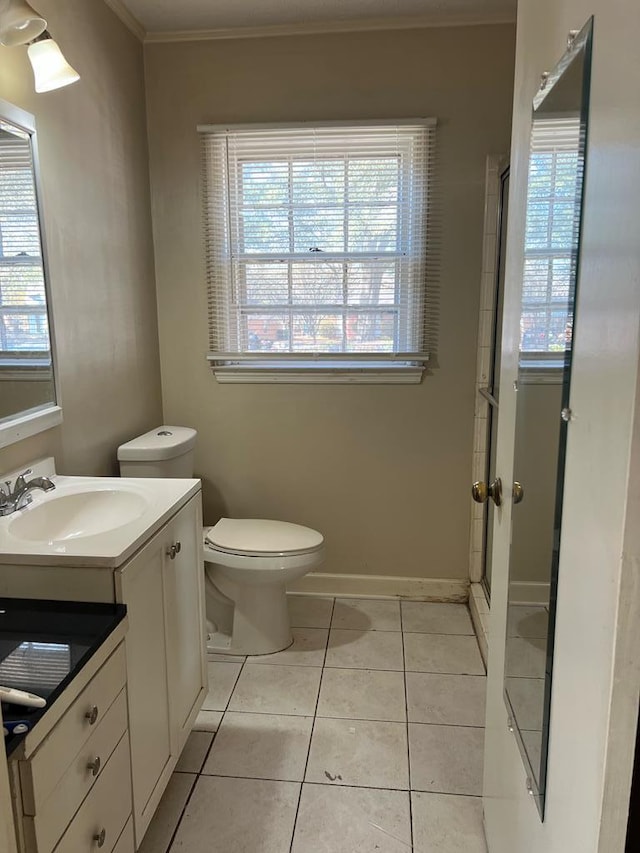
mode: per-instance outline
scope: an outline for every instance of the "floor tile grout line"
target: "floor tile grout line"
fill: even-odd
[[[305,780],[309,761],[319,701],[322,688],[322,683],[329,643],[329,639],[331,631],[331,626],[335,609],[336,599],[334,596],[332,601],[327,640],[321,671],[313,717],[309,741],[305,763],[302,775],[302,781],[300,784],[300,790],[293,823],[289,852],[292,853],[295,834]]]
[[[411,721],[410,725],[421,726],[430,726],[442,728],[453,728],[458,729],[462,728],[467,729],[472,729],[485,730],[485,726],[476,726],[464,725],[445,723],[429,723],[415,722]]]
[[[184,805],[180,812],[177,822],[164,853],[170,853],[184,816],[200,776],[200,774],[194,774],[194,778]]]
[[[338,666],[324,663],[324,665],[316,664],[311,665],[305,664],[288,664],[284,663],[272,664],[263,663],[259,664],[247,661],[248,664],[254,666],[277,666],[286,668],[309,669],[336,669],[348,671],[356,671],[387,672],[396,673],[405,671],[417,674],[427,674],[432,675],[455,676],[478,677],[486,678],[486,674],[484,671],[480,673],[476,672],[426,669],[421,670],[415,669],[394,669],[359,666],[346,666],[343,664]],[[536,679],[538,677],[532,676],[508,676],[518,678]],[[214,711],[215,710],[219,711],[222,709],[211,709],[203,708],[202,710]],[[325,660],[327,649],[325,649]]]
[[[464,632],[424,631],[401,629],[359,628],[352,628],[336,627],[332,624],[329,629],[330,633],[333,631],[339,631],[364,634],[371,633],[403,633],[421,636],[458,637],[464,637],[477,639],[476,631]],[[532,637],[520,637],[520,639],[537,639]]]
[[[166,849],[166,853],[171,853],[171,849],[196,786],[202,775],[202,771],[207,761],[216,739],[219,730],[222,724],[232,696],[246,662],[246,657],[240,664],[240,668],[234,682],[224,709],[221,713],[221,719],[213,735],[212,739],[203,761],[200,766],[200,770],[196,774],[188,796],[184,806],[181,812],[174,831],[171,837],[169,844]],[[212,661],[212,663],[228,663],[221,661]]]
[[[406,718],[405,727],[407,749],[408,791],[409,826],[410,850],[414,850],[413,816],[412,793],[411,760],[409,742],[409,712],[408,693],[405,648],[405,636],[402,603],[399,603],[402,644],[403,670],[403,677],[405,701],[405,714]]]
[[[240,663],[240,668],[235,679],[224,708],[217,711],[216,712],[221,714],[220,722],[216,728],[213,738],[199,772],[198,775],[202,775],[202,770],[207,760],[212,749],[218,733],[223,723],[231,701],[234,692],[246,663],[246,657],[245,660]]]
[[[270,717],[291,717],[295,719],[317,719],[341,721],[366,722],[376,723],[380,722],[391,723],[402,725],[406,724],[413,725],[435,726],[451,728],[475,728],[484,729],[485,725],[477,725],[465,723],[437,722],[407,719],[396,719],[350,716],[338,716],[334,714],[298,714],[274,712],[241,711],[229,710],[229,714],[265,716]],[[205,734],[210,733],[215,735],[218,733],[207,730],[193,730]],[[176,772],[193,773],[193,770],[176,771]],[[538,731],[540,730],[528,728],[524,731]],[[406,702],[406,691],[405,693],[405,704]]]
[[[430,790],[423,788],[395,788],[382,786],[348,785],[337,782],[323,782],[312,780],[304,781],[288,779],[276,779],[261,777],[237,776],[214,774],[186,774],[202,776],[207,779],[234,779],[247,781],[274,782],[288,784],[316,786],[324,788],[337,788],[354,789],[366,791],[385,791],[412,794],[411,793],[431,794],[455,797],[468,797],[478,799],[482,799],[482,794],[475,794],[455,792],[443,790]]]

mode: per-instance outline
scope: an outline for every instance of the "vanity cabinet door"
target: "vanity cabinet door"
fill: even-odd
[[[200,496],[190,501],[167,526],[167,531],[163,574],[169,708],[172,739],[172,753],[178,758],[190,732],[193,719],[206,695],[206,662],[204,606],[204,574]]]
[[[118,599],[127,605],[129,629],[126,638],[127,678],[135,831],[139,844],[153,813],[162,790],[155,792],[162,777],[170,771],[169,764],[171,757],[171,732],[168,697],[167,660],[163,582],[164,554],[166,543],[163,529],[133,558],[121,569],[116,572],[116,590]]]

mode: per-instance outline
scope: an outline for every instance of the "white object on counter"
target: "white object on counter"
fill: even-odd
[[[47,704],[45,699],[35,694],[6,686],[0,685],[0,701],[8,704],[17,705],[34,708],[44,708]]]

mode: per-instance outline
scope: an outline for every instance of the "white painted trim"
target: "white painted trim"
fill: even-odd
[[[429,15],[407,17],[362,19],[261,26],[156,32],[147,32],[144,43],[188,42],[195,41],[309,35],[339,33],[413,29],[418,28],[476,26],[491,26],[505,24],[515,24],[515,18],[500,14],[480,19],[474,16],[451,18]],[[104,0],[110,5],[118,0]]]
[[[348,128],[409,127],[418,126],[430,128],[437,128],[438,118],[433,116],[427,116],[396,119],[389,119],[341,120],[282,122],[252,122],[197,125],[196,129],[198,133],[212,133],[246,131],[252,132],[264,130],[312,129],[319,128]],[[380,252],[358,252],[358,256],[380,258]],[[237,354],[210,353],[209,357],[214,356],[220,358],[235,356]],[[307,353],[308,356],[316,355],[322,357],[331,357],[331,353]],[[367,357],[367,353],[351,353],[355,357]],[[263,256],[258,253],[252,253],[252,258],[257,257],[261,259],[270,255]],[[349,257],[350,253],[330,253],[334,255]],[[296,354],[279,353],[280,357],[288,355],[295,358]],[[304,259],[308,257],[308,253],[302,252],[299,256]],[[390,355],[397,357],[397,352]],[[428,358],[427,352],[424,357]]]
[[[219,384],[420,384],[424,370],[423,366],[413,366],[401,367],[392,365],[381,368],[350,368],[346,369],[332,368],[321,369],[309,367],[299,369],[277,368],[262,369],[256,368],[243,368],[238,365],[232,366],[211,366],[216,379]]]
[[[103,0],[106,4],[135,36],[143,43],[147,36],[147,32],[139,20],[135,17],[124,3],[120,0]]]
[[[519,369],[518,385],[562,385],[564,378],[564,368],[551,367],[545,368],[531,368]]]
[[[364,598],[408,599],[443,602],[466,602],[469,597],[469,583],[467,579],[447,579],[408,577],[378,576],[359,574],[339,574],[312,572],[289,586],[288,591],[315,595]]]
[[[7,446],[62,424],[63,418],[62,410],[60,406],[55,405],[43,410],[28,412],[13,418],[6,423],[0,423],[0,448]]]
[[[0,367],[0,382],[5,381],[19,382],[30,381],[49,381],[53,384],[54,380],[51,366],[39,368],[27,367],[10,367],[8,368]]]
[[[548,605],[550,596],[550,583],[538,582],[510,582],[509,587],[509,604],[539,604]]]

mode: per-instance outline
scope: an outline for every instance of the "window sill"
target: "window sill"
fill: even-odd
[[[407,363],[388,363],[384,362],[370,363],[291,362],[276,366],[271,362],[257,362],[229,364],[212,363],[211,366],[217,382],[221,384],[420,384],[424,370],[424,365]]]

